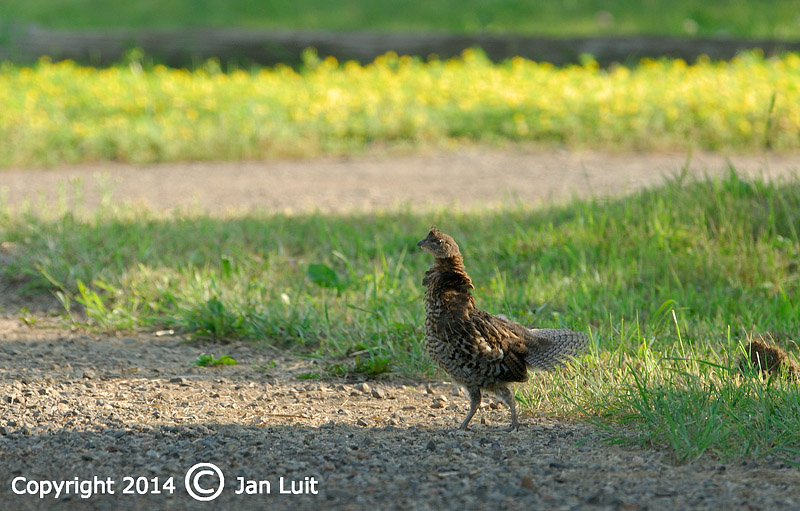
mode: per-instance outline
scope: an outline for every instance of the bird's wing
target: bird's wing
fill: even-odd
[[[527,375],[526,358],[528,354],[528,348],[525,343],[520,329],[525,328],[512,322],[499,318],[481,310],[474,310],[470,315],[471,322],[475,330],[475,346],[480,356],[480,360],[486,365],[491,365],[502,381],[526,381]]]

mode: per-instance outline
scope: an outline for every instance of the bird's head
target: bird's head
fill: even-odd
[[[432,227],[426,238],[418,242],[417,245],[438,259],[447,259],[461,256],[458,245],[452,237],[440,231],[436,227]]]

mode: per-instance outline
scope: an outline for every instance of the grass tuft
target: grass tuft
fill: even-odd
[[[228,355],[222,355],[216,358],[212,355],[205,354],[197,358],[193,363],[193,365],[204,367],[214,367],[228,365],[236,365],[239,363],[237,361]]]

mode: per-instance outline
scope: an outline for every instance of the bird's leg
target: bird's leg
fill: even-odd
[[[508,429],[508,431],[514,431],[518,429],[519,425],[516,414],[515,402],[513,394],[509,387],[503,386],[496,390],[496,393],[503,401],[509,408],[511,413],[511,424]]]
[[[467,416],[458,429],[466,430],[468,424],[474,415],[481,401],[481,395],[480,388],[469,388],[468,391],[470,402],[470,409]]]

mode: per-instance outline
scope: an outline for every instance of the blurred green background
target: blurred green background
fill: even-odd
[[[0,4],[0,23],[35,23],[45,28],[70,29],[125,28],[227,27],[352,31],[363,30],[411,32],[418,31],[452,32],[473,34],[482,32],[556,36],[618,35],[656,35],[796,39],[800,38],[800,6],[796,0],[740,1],[708,0],[701,2],[686,0],[643,0],[636,2],[625,0],[564,0],[542,1],[520,0],[407,0],[403,2],[384,0],[346,0],[334,2],[327,0],[171,0],[107,1],[100,4],[91,0],[3,0]]]

